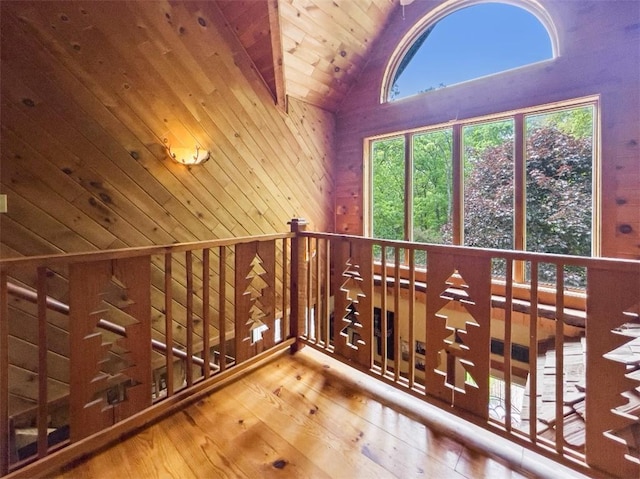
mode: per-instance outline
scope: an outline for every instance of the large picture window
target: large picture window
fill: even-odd
[[[371,234],[377,238],[480,247],[587,256],[598,254],[598,245],[594,238],[596,202],[593,196],[596,167],[595,142],[597,99],[590,99],[496,116],[490,119],[473,119],[455,122],[444,127],[435,127],[370,139],[371,201]]]

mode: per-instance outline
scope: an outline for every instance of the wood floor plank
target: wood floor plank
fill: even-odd
[[[304,352],[291,356],[282,356],[208,396],[89,459],[78,461],[52,477],[58,479],[151,478],[310,478],[365,479],[376,478],[479,479],[484,478],[499,479],[550,478],[561,471],[564,477],[585,477],[565,473],[563,468],[539,475],[512,469],[507,462],[471,449],[426,426],[427,422],[418,415],[393,403],[393,395],[376,396],[373,388],[365,387],[370,378],[342,375],[342,365]]]
[[[230,388],[219,393],[228,394],[229,399],[251,408],[259,419],[270,424],[273,429],[284,439],[296,448],[302,456],[306,457],[332,477],[357,477],[357,473],[364,477],[395,477],[388,471],[371,461],[359,456],[359,448],[354,447],[351,441],[352,436],[341,436],[337,435],[310,417],[309,410],[305,405],[300,405],[296,408],[289,405],[272,392],[255,383],[239,381]]]
[[[218,435],[216,428],[212,428],[207,431],[203,424],[195,422],[191,415],[186,411],[168,418],[158,426],[167,434],[178,448],[179,453],[201,477],[245,477],[235,463],[226,459],[222,454],[219,448],[211,437]]]
[[[210,461],[213,457],[224,465],[223,471],[214,476],[208,476],[205,469],[201,470],[205,476],[212,477],[255,477],[282,477],[281,469],[286,469],[288,475],[302,478],[307,477],[320,478],[329,477],[305,458],[300,456],[298,451],[285,441],[266,424],[260,421],[252,412],[236,402],[216,394],[183,411],[183,416],[179,420],[187,419],[188,425],[179,428],[188,432],[187,436],[195,437],[203,452]],[[184,441],[195,441],[186,436]]]
[[[71,470],[66,471],[64,478],[76,478],[78,473],[85,474],[87,478],[108,478],[112,477],[138,479],[137,478],[195,479],[202,476],[194,472],[191,466],[181,455],[177,447],[171,439],[172,431],[168,432],[160,423],[148,428],[120,443],[119,447],[112,447],[94,456],[90,460],[79,463]]]
[[[526,479],[526,476],[516,471],[511,470],[506,466],[495,460],[469,450],[465,450],[461,456],[459,461],[454,470],[465,478],[474,479],[490,479],[495,478]]]
[[[386,438],[385,442],[398,442],[406,444],[424,454],[453,468],[457,463],[463,448],[460,444],[429,429],[423,424],[408,415],[398,411],[393,405],[387,404],[350,384],[344,383],[331,373],[329,366],[307,361],[302,356],[294,362],[283,358],[277,362],[275,372],[268,377],[275,385],[278,381],[285,382],[292,387],[294,392],[303,396],[303,398],[328,408],[334,413],[335,406],[341,406],[343,414],[354,415],[366,422],[368,430],[376,435],[381,429],[386,437],[391,434],[392,438]],[[287,381],[294,377],[296,381]]]

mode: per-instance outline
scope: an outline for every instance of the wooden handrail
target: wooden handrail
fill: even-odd
[[[280,239],[293,238],[295,233],[279,233],[236,238],[186,243],[178,243],[169,245],[149,246],[129,248],[61,254],[0,259],[0,271],[16,266],[34,268],[38,267],[72,263],[102,261],[138,257],[142,256],[165,255],[173,253],[192,251],[196,249],[208,249],[254,242],[259,241],[268,241]]]
[[[30,302],[37,304],[38,296],[36,292],[30,289],[8,282],[7,285],[8,294],[17,296]],[[123,337],[127,336],[125,328],[109,321],[100,318],[96,326]],[[68,305],[48,296],[47,295],[46,302],[47,308],[63,314],[68,315],[70,309]],[[152,338],[151,343],[152,348],[159,352],[166,353],[168,348],[165,344]],[[186,360],[188,357],[187,353],[176,348],[172,348],[172,354],[175,358]],[[205,363],[203,359],[193,355],[191,359],[196,366],[204,367]],[[211,361],[208,367],[218,370],[219,366]]]
[[[220,338],[225,336],[227,286],[233,291],[235,369],[285,344],[294,351],[306,344],[345,361],[373,377],[430,402],[439,403],[481,426],[500,432],[511,440],[553,454],[556,458],[609,470],[612,454],[599,454],[598,448],[618,447],[601,433],[610,427],[610,417],[627,383],[619,383],[622,369],[610,355],[619,347],[618,329],[639,319],[634,306],[640,298],[640,261],[594,258],[403,242],[305,231],[305,220],[293,219],[290,233],[204,242],[57,256],[0,260],[0,290],[6,310],[8,293],[39,304],[39,327],[47,329],[46,309],[69,315],[70,306],[48,295],[45,284],[35,289],[7,282],[14,268],[54,269],[60,265],[70,264],[70,305],[83,316],[93,313],[103,279],[96,275],[97,261],[111,261],[116,280],[129,287],[127,295],[140,310],[123,308],[123,312],[145,322],[144,330],[137,328],[141,321],[124,327],[99,318],[98,326],[125,338],[122,346],[131,352],[148,351],[149,340],[154,350],[164,352],[170,366],[172,356],[206,369],[214,368],[216,374],[204,374],[201,382],[187,376],[186,388],[176,394],[167,387],[168,397],[187,396],[204,384],[226,374],[229,363],[192,355],[196,319],[207,328],[209,317],[193,317],[198,288],[207,289],[202,295],[203,304],[209,304],[209,275],[220,285],[210,302],[219,304],[218,317]],[[558,372],[573,360],[558,353],[583,347],[572,335],[585,341],[589,368],[583,387],[589,391],[585,405],[590,427],[583,442],[569,442],[570,425],[560,424],[567,397],[562,373],[553,379],[554,390],[541,395],[536,386],[548,372],[537,365],[551,357]],[[529,368],[518,370],[528,374],[530,386],[525,430],[513,422],[509,412],[503,417],[489,417],[489,380],[493,368],[501,368],[506,387],[515,384],[517,373],[511,346],[522,339],[531,351],[546,354],[537,346],[550,335],[553,356],[530,355]],[[166,344],[149,337],[149,257],[164,256],[164,297],[155,297],[156,304],[164,299]],[[132,377],[138,384],[122,383],[126,401],[114,401],[114,415],[124,413],[122,417],[142,417],[175,400],[150,403],[150,387],[134,389],[150,376],[148,371]],[[81,393],[69,407],[76,412],[70,444],[80,446],[87,435],[110,429],[108,421],[83,430],[84,418],[101,418],[100,412],[87,414],[93,396],[81,387],[93,380],[89,374],[75,389]],[[181,283],[180,298],[186,293],[186,333],[191,345],[186,352],[172,347],[172,282],[179,276]],[[274,332],[279,311],[281,332],[290,339],[254,336],[256,308],[266,306],[255,302],[263,293],[271,311],[266,319]],[[72,322],[71,327],[83,326],[72,332],[72,351],[99,350],[91,344],[94,323]],[[516,261],[530,264],[531,276],[524,285],[508,273],[499,282],[492,277],[495,261],[501,261],[509,273]],[[578,266],[586,272],[587,288],[575,291],[561,280],[566,266]],[[489,347],[492,323],[502,328],[503,353],[498,361]],[[171,254],[185,251],[185,272],[172,275]],[[555,265],[554,283],[548,287],[537,273],[541,265]],[[200,249],[218,249],[219,264],[211,264],[207,250],[199,264]],[[521,401],[507,391],[504,396],[506,410]],[[39,454],[47,453],[45,429],[39,436]],[[538,414],[549,409],[551,416],[544,418],[545,429],[538,430]],[[425,267],[416,268],[417,255],[426,253]],[[383,249],[380,265],[374,261],[374,247]],[[583,330],[564,327],[584,318]],[[0,390],[8,392],[7,378],[0,377]],[[538,404],[538,397],[546,397],[553,409]],[[275,301],[274,285],[281,289],[281,300]],[[392,252],[398,260],[392,265],[385,252]],[[226,358],[224,341],[216,353]],[[148,357],[133,362],[149,366]],[[597,388],[606,379],[613,387]],[[0,447],[6,451],[8,441],[0,439]],[[104,265],[103,276],[109,276],[109,265]],[[83,354],[70,364],[82,364]],[[130,407],[141,415],[128,416]],[[556,322],[537,322],[542,316]],[[404,250],[407,264],[399,264]],[[636,471],[634,463],[625,464],[629,470]],[[609,405],[607,411],[598,410],[601,404]],[[85,373],[76,366],[77,377]],[[282,239],[282,250],[275,245]]]
[[[603,257],[587,257],[558,254],[484,248],[464,246],[412,242],[399,240],[389,240],[333,233],[322,233],[301,231],[298,236],[331,240],[341,240],[359,243],[373,244],[390,248],[409,249],[417,251],[429,251],[435,253],[450,254],[463,253],[467,256],[485,257],[490,255],[514,261],[535,261],[539,263],[561,264],[568,266],[576,266],[612,270],[616,271],[637,273],[640,268],[640,261],[631,259]]]
[[[34,401],[38,428],[36,453],[29,457],[18,457],[7,426],[10,420],[7,408],[0,408],[3,432],[0,436],[0,476],[22,469],[31,462],[55,461],[57,447],[87,449],[85,441],[133,417],[152,417],[166,405],[197,392],[202,386],[216,381],[294,343],[290,329],[290,270],[296,263],[289,260],[289,248],[296,232],[246,237],[102,251],[0,259],[0,362],[3,366],[0,375],[0,401],[5,407],[10,392],[8,348],[1,347],[10,337],[8,326],[15,308],[8,309],[12,300],[37,305],[37,340],[32,343],[38,350],[37,364],[32,369],[37,378],[37,390],[26,384]],[[69,411],[69,440],[54,446],[49,445],[47,412],[51,406],[46,392],[50,379],[46,366],[51,350],[47,344],[54,313],[70,318],[68,329],[69,390],[64,402]],[[68,301],[48,291],[48,273],[68,267]],[[151,372],[166,363],[166,400],[154,401]],[[265,316],[258,320],[268,327],[255,336],[253,324],[246,321],[258,310],[263,308]],[[211,327],[217,327],[221,341],[215,352],[209,352],[208,332]],[[100,312],[100,301],[106,301],[122,318],[122,322]],[[95,326],[120,338],[115,345],[96,334]],[[182,360],[185,371],[179,371],[181,378],[171,373],[175,358]],[[151,351],[163,353],[163,364],[154,364]],[[118,359],[104,354],[116,348],[125,352]],[[28,383],[31,379],[21,372],[14,384]],[[37,287],[23,278],[23,273],[30,277],[37,272]],[[164,331],[154,311],[164,313]],[[230,318],[224,311],[231,311],[234,325],[226,334]],[[233,341],[233,358],[227,355],[228,341]],[[248,274],[254,272],[264,281],[253,282]],[[176,380],[186,379],[186,384],[178,388]],[[180,344],[174,342],[173,334],[180,335]],[[175,311],[180,311],[179,320],[173,321]],[[218,305],[217,318],[210,317]],[[161,273],[165,287],[158,285]],[[109,375],[101,373],[102,369],[114,372]],[[111,362],[104,368],[100,365],[106,360]],[[172,271],[172,262],[180,266]],[[200,352],[202,339],[206,349]],[[181,319],[186,311],[186,325]]]

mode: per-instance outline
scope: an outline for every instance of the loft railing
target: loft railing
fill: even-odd
[[[61,256],[0,260],[0,475],[27,476],[51,470],[208,392],[277,351],[309,345],[405,391],[522,444],[588,471],[599,470],[618,477],[638,477],[640,460],[640,320],[640,261],[585,258],[374,240],[365,238],[306,232],[304,220],[293,220],[291,233],[238,239]],[[513,270],[526,272],[526,281],[515,283]]]
[[[302,246],[297,261],[302,282],[298,329],[300,341],[426,401],[441,407],[518,443],[590,473],[601,470],[609,477],[640,478],[640,262],[374,240],[369,238],[304,232],[297,234]],[[524,283],[515,283],[513,270],[527,272]]]
[[[34,476],[61,465],[140,426],[229,380],[270,353],[290,346],[290,262],[292,233],[225,240],[56,256],[0,260],[0,475]]]

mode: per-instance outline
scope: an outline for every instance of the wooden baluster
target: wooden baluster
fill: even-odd
[[[408,316],[409,324],[409,349],[410,353],[409,358],[409,373],[408,377],[409,381],[409,388],[413,388],[415,380],[415,367],[416,361],[415,352],[416,348],[415,327],[415,251],[413,248],[406,251],[409,256],[409,287],[408,298],[409,302],[408,306],[409,312]]]
[[[356,249],[362,277],[362,286],[364,297],[358,302],[361,307],[361,311],[362,335],[366,344],[359,347],[359,352],[360,364],[369,369],[373,368],[374,360],[373,350],[374,338],[373,324],[374,318],[374,285],[373,262],[373,249],[370,242],[362,242],[361,244],[355,245]]]
[[[48,353],[47,332],[47,267],[39,267],[37,271],[37,297],[38,319],[38,391],[37,414],[37,428],[38,432],[37,449],[37,457],[41,458],[47,455],[48,446],[47,442],[48,410],[48,401],[47,382],[48,378],[47,357]]]
[[[274,324],[275,320],[273,313],[275,306],[275,240],[263,240],[262,241],[242,242],[235,246],[234,302],[235,308],[235,357],[238,364],[256,356],[274,345]]]
[[[381,352],[382,356],[381,361],[381,372],[383,377],[386,374],[388,366],[388,361],[387,357],[388,353],[387,336],[388,325],[387,316],[387,273],[386,269],[387,265],[386,258],[386,247],[381,244],[381,269],[382,267],[381,276],[381,303],[380,330]],[[394,326],[393,338],[396,336],[395,325]]]
[[[556,451],[562,455],[564,448],[564,379],[564,350],[563,346],[564,340],[564,273],[562,264],[556,264],[556,308],[555,341],[555,389],[556,443]]]
[[[291,256],[292,260],[291,277],[291,313],[290,336],[295,338],[299,338],[302,331],[304,331],[304,322],[306,315],[305,293],[306,291],[306,265],[307,239],[297,235],[292,239]],[[305,220],[301,218],[291,219],[290,223],[292,232],[297,234],[306,230],[307,224]],[[304,344],[298,340],[291,347],[291,352],[293,353],[302,348]]]
[[[324,340],[324,349],[329,349],[331,342],[331,315],[330,306],[331,284],[331,273],[330,269],[331,259],[331,242],[328,240],[324,240],[325,247],[324,270],[324,287],[325,293],[323,299],[324,309],[323,307],[324,314],[323,319],[325,327],[324,328],[325,335]]]
[[[208,378],[211,374],[210,359],[210,292],[210,250],[207,248],[203,250],[202,276],[203,278],[203,309],[202,313],[203,323],[203,358],[204,362],[203,369],[203,375],[204,379]]]
[[[397,331],[401,330],[399,323],[402,317],[400,313],[400,248],[395,246],[394,251],[394,310],[395,312],[394,325]],[[396,340],[395,351],[395,356],[394,360],[395,364],[395,382],[397,383],[400,378],[402,356],[401,347],[401,339],[399,333],[394,340]],[[409,345],[409,349],[411,349],[411,345]]]
[[[186,379],[187,387],[191,387],[193,383],[193,336],[194,332],[193,327],[193,260],[191,251],[187,251],[185,256],[186,262],[186,301],[187,305],[186,318],[186,350],[187,354],[186,363]]]
[[[312,247],[315,240],[309,237],[308,242],[308,253],[307,257],[308,265],[306,273],[306,294],[305,292],[307,306],[306,315],[306,326],[304,329],[304,334],[307,338],[307,340],[317,344],[318,339],[317,332],[317,323],[315,320],[312,328],[311,319],[312,311],[314,304],[312,293],[313,289],[313,272],[314,266],[313,255],[313,251]],[[315,241],[317,244],[317,239]]]
[[[504,357],[504,376],[505,398],[505,427],[507,431],[511,431],[512,427],[512,419],[511,415],[512,401],[511,393],[512,377],[512,330],[513,286],[513,259],[505,258],[506,276],[505,306],[504,341],[504,347],[503,351]]]
[[[226,369],[226,246],[221,246],[219,250],[219,315],[218,319],[219,339],[219,364],[221,373]]]
[[[281,331],[281,337],[286,340],[289,330],[289,317],[288,308],[289,304],[288,299],[288,256],[288,239],[283,237],[282,242],[282,305],[281,312],[282,310]]]
[[[538,261],[531,261],[531,280],[530,315],[529,336],[529,377],[528,381],[529,389],[529,439],[535,444],[537,441],[537,385],[538,378],[537,374],[538,360],[538,333],[537,329],[538,323]]]
[[[10,434],[8,401],[9,403],[9,382],[8,378],[9,366],[8,341],[9,331],[8,299],[7,282],[8,277],[6,271],[0,271],[0,432],[0,476],[4,476],[8,473],[10,452],[9,449],[9,436]]]
[[[109,283],[113,275],[112,261],[82,262],[71,264],[69,270],[69,336],[70,354],[69,358],[70,376],[70,393],[69,397],[70,407],[70,441],[75,442],[113,424],[114,408],[103,408],[104,400],[93,401],[97,388],[104,389],[106,380],[103,375],[99,385],[95,383],[98,370],[97,366],[104,357],[101,334],[96,334],[95,329],[101,315],[101,300],[96,300],[104,290],[105,285]]]
[[[321,324],[322,326],[321,289],[322,284],[321,277],[322,273],[321,264],[321,240],[316,237],[316,260],[315,269],[316,273],[315,288],[315,303],[316,307],[315,314],[315,322],[316,330],[315,343],[318,344],[322,338],[322,331]]]
[[[427,328],[425,364],[425,382],[428,393],[445,401],[453,400],[454,406],[463,409],[483,419],[488,419],[489,383],[490,372],[491,278],[491,257],[487,255],[478,256],[461,253],[454,254],[435,252],[430,252],[428,266],[427,311]],[[465,320],[464,328],[458,328],[445,308],[449,306],[456,307],[463,306],[470,317]],[[446,383],[442,381],[441,361],[445,360],[440,356],[442,350],[449,351],[449,356],[454,357],[455,363],[450,362],[451,358],[447,359]],[[462,287],[466,292],[459,301],[455,296],[456,287]],[[455,364],[460,374],[455,382],[451,382],[452,378],[456,378],[456,374],[449,370],[450,364]],[[465,373],[469,373],[476,385],[468,384]],[[458,346],[460,342],[464,347]]]
[[[165,256],[165,270],[164,281],[165,303],[165,322],[166,360],[166,377],[167,397],[171,397],[174,393],[174,358],[172,353],[174,348],[173,335],[173,325],[172,308],[173,304],[172,285],[172,254],[168,252]]]

